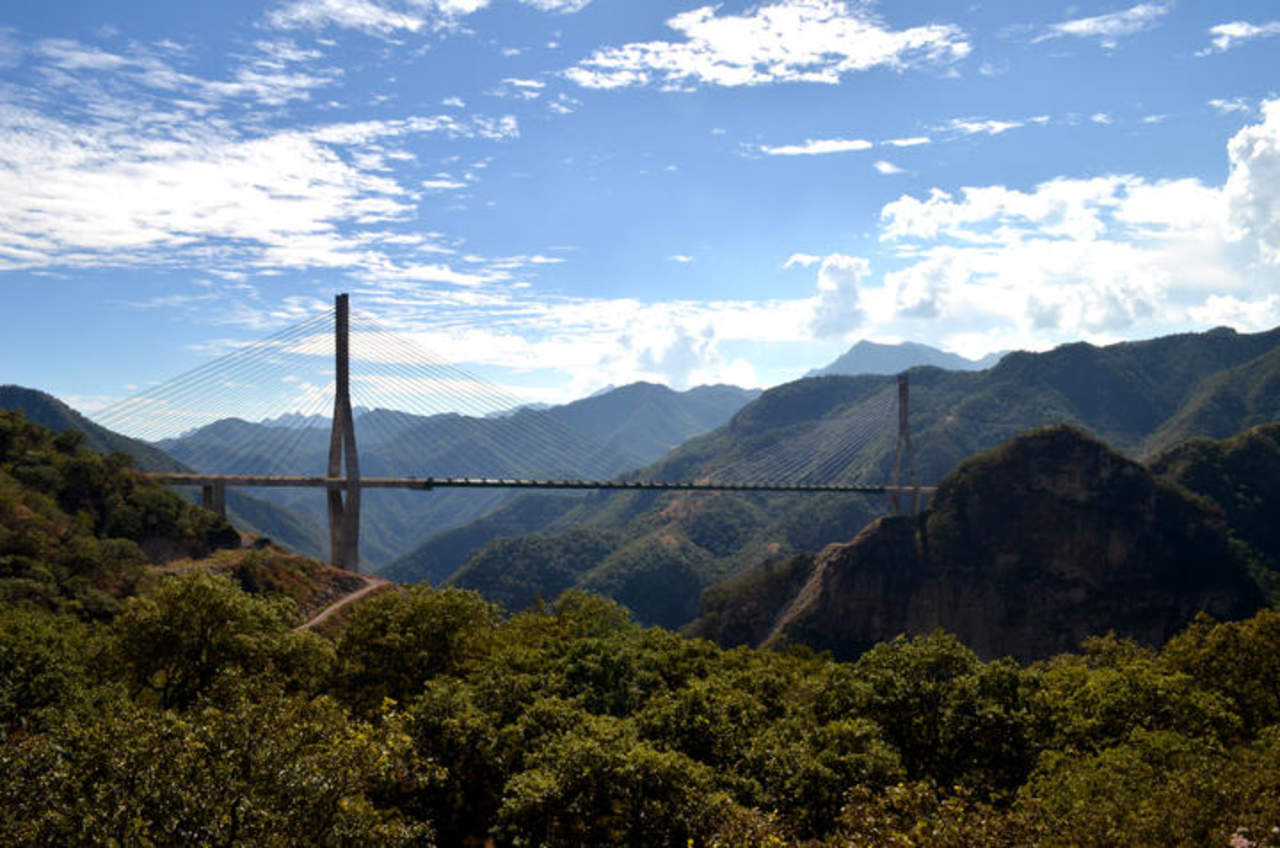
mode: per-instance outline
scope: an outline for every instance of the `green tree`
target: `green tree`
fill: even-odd
[[[209,689],[221,672],[234,669],[272,675],[287,685],[314,690],[328,674],[332,663],[332,647],[310,632],[292,630],[298,618],[296,606],[288,598],[251,596],[243,592],[227,577],[197,570],[186,575],[162,581],[151,594],[130,598],[112,626],[123,675],[133,694],[152,693],[161,708],[184,708]]]
[[[200,702],[184,714],[138,707],[126,700],[113,701],[50,734],[27,737],[0,748],[0,844],[194,845],[250,845],[273,846],[430,844],[430,828],[377,805],[373,799],[408,777],[404,767],[407,738],[393,726],[352,725],[335,702],[284,695],[278,687],[246,686],[231,675],[222,679],[216,702]]]
[[[413,586],[401,591],[383,593],[365,600],[352,611],[337,650],[341,661],[341,691],[348,702],[364,712],[376,711],[385,699],[406,703],[421,692],[426,682],[439,675],[459,675],[485,657],[491,649],[493,633],[499,619],[499,609],[473,592],[455,589],[435,590],[425,586]]]

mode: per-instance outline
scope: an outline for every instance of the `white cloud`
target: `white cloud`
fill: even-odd
[[[1098,112],[1090,115],[1090,121],[1096,124],[1104,125],[1108,125],[1112,123],[1112,118],[1106,113],[1102,112]]]
[[[788,269],[794,266],[809,267],[820,262],[822,257],[816,255],[801,253],[795,253],[790,256],[784,264],[784,269]]]
[[[468,182],[453,179],[447,176],[422,181],[421,186],[429,191],[437,192],[442,191],[450,191],[460,189],[467,186]]]
[[[1269,330],[1280,324],[1280,295],[1271,294],[1247,301],[1230,295],[1210,295],[1202,305],[1191,307],[1188,311],[1193,321],[1204,327],[1229,326],[1248,332],[1255,332]]]
[[[886,28],[869,10],[868,5],[837,0],[784,0],[756,7],[743,15],[719,14],[719,6],[704,6],[681,13],[667,20],[667,25],[681,34],[684,40],[639,42],[601,49],[565,72],[565,76],[583,87],[604,89],[655,84],[665,89],[684,89],[702,85],[737,86],[787,82],[837,83],[844,75],[880,66],[899,69],[928,64],[947,64],[965,57],[971,50],[962,30],[954,25],[934,24],[896,31]]]
[[[896,165],[886,160],[880,160],[874,163],[874,167],[881,175],[894,175],[903,173],[905,171]]]
[[[824,257],[818,272],[819,299],[812,323],[813,332],[820,337],[847,335],[858,328],[863,322],[865,315],[860,302],[859,288],[871,273],[870,264],[865,258],[834,253]]]
[[[985,134],[990,135],[997,135],[1012,129],[1020,128],[1025,125],[1023,121],[1005,121],[990,119],[967,118],[967,119],[956,118],[936,129],[967,135]]]
[[[1119,37],[1136,34],[1154,27],[1160,18],[1169,12],[1170,5],[1166,3],[1142,3],[1122,11],[1065,21],[1050,26],[1033,41],[1037,42],[1067,36],[1098,39],[1103,46],[1109,49],[1116,47]]]
[[[536,79],[506,78],[489,93],[496,96],[511,97],[527,100],[532,100],[541,97],[542,90],[546,87],[546,83]]]
[[[1221,98],[1210,99],[1207,104],[1213,108],[1221,114],[1229,114],[1235,112],[1248,112],[1252,108],[1248,102],[1243,98],[1238,97],[1229,99]]]
[[[441,101],[441,105],[448,107],[461,109],[466,108],[466,102],[461,97],[455,96],[450,96]]]
[[[926,136],[916,136],[910,137],[885,140],[881,144],[902,148],[923,145],[931,143],[931,139]]]
[[[694,257],[682,254],[668,256],[668,260],[681,264],[686,264],[694,262]]]
[[[676,387],[722,382],[751,386],[759,383],[752,365],[725,352],[725,346],[733,341],[790,342],[811,337],[816,299],[705,302],[683,301],[644,303],[628,298],[550,298],[521,292],[471,288],[445,291],[415,283],[395,283],[353,293],[363,308],[387,316],[388,328],[430,351],[449,350],[449,361],[503,368],[525,373],[545,370],[572,375],[572,381],[545,399],[561,401],[579,397],[604,385],[644,380],[665,382]]]
[[[1264,262],[1280,267],[1280,100],[1273,100],[1262,105],[1263,122],[1242,128],[1231,140],[1228,149],[1231,170],[1224,190],[1228,234],[1231,240],[1255,244]]]
[[[548,109],[554,113],[562,115],[573,114],[582,104],[580,101],[562,92],[557,94],[555,98],[546,101]]]
[[[1167,333],[1170,327],[1228,323],[1246,330],[1276,324],[1280,284],[1280,101],[1264,104],[1262,121],[1238,131],[1226,148],[1231,173],[1221,189],[1191,179],[1153,181],[1134,175],[1053,179],[1024,192],[1003,186],[966,187],[954,193],[935,189],[925,198],[904,196],[883,207],[881,239],[896,250],[904,266],[885,274],[882,288],[861,285],[861,303],[871,322],[912,336],[911,322],[942,320],[969,344],[986,332],[1003,334],[1006,343],[1035,347],[1081,337],[1107,341],[1145,329]]]
[[[359,30],[370,34],[387,35],[399,31],[418,32],[424,28],[427,22],[422,15],[395,10],[371,0],[295,0],[267,14],[267,20],[273,26],[281,29],[338,27]]]
[[[458,20],[489,6],[492,0],[292,0],[266,14],[266,19],[271,26],[282,29],[309,28],[321,29],[331,26],[362,31],[370,35],[391,36],[401,32],[417,33],[426,29],[449,29],[455,27]],[[519,0],[524,4],[548,12],[571,13],[585,8],[592,0]]]
[[[860,139],[826,139],[814,140],[810,139],[801,144],[774,146],[762,146],[758,148],[760,152],[775,156],[817,155],[859,151],[869,149],[874,146],[871,142]]]
[[[593,0],[521,0],[524,4],[532,6],[542,11],[564,13],[574,13],[580,11],[590,4]]]
[[[513,119],[458,120],[445,116],[328,125],[309,130],[243,135],[224,126],[170,128],[162,125],[149,133],[111,123],[70,123],[23,108],[0,109],[0,196],[0,269],[81,266],[214,264],[229,271],[275,267],[381,267],[386,250],[396,245],[393,235],[377,232],[386,224],[412,217],[417,201],[412,189],[387,172],[380,157],[364,155],[367,147],[386,139],[425,134],[504,139],[519,131]]]
[[[1197,52],[1196,56],[1203,56],[1218,52],[1224,52],[1248,40],[1280,35],[1280,20],[1258,25],[1242,21],[1234,21],[1213,26],[1208,32],[1213,36],[1210,47]]]

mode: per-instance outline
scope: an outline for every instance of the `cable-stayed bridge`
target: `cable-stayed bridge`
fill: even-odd
[[[97,422],[176,451],[184,434],[199,430],[199,446],[178,456],[196,472],[153,472],[148,475],[165,484],[200,487],[205,506],[226,514],[226,488],[325,489],[331,558],[335,565],[358,571],[363,491],[368,490],[584,490],[854,493],[888,495],[895,511],[918,509],[921,497],[933,488],[916,485],[908,419],[909,390],[906,375],[885,379],[842,412],[807,424],[803,439],[781,440],[755,450],[749,442],[730,459],[708,465],[692,462],[685,476],[668,466],[660,479],[646,479],[630,469],[650,464],[629,443],[593,430],[593,420],[572,414],[573,404],[551,410],[524,404],[504,389],[441,358],[367,315],[352,314],[345,293],[330,308],[96,414]],[[862,461],[869,448],[892,449],[895,458],[889,481],[874,479],[885,472]],[[265,426],[249,425],[243,418],[261,417]]]

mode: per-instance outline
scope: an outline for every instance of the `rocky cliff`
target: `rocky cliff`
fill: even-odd
[[[1036,430],[965,462],[942,482],[931,505],[918,517],[887,517],[874,522],[849,543],[828,546],[817,559],[806,582],[777,615],[765,644],[803,643],[847,658],[899,633],[920,634],[941,627],[956,634],[982,657],[1013,656],[1024,661],[1076,649],[1084,636],[1112,631],[1152,645],[1164,642],[1200,610],[1225,619],[1247,616],[1264,604],[1262,596],[1230,542],[1222,514],[1078,430],[1061,426]]]

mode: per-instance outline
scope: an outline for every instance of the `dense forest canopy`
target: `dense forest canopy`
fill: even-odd
[[[329,637],[295,629],[303,617],[283,582],[192,567],[177,575],[160,572],[158,538],[213,550],[226,525],[132,476],[121,458],[103,457],[8,414],[0,416],[0,801],[0,842],[7,844],[479,844],[487,838],[500,845],[905,845],[1275,844],[1280,816],[1280,612],[1270,609],[1231,624],[1200,618],[1159,650],[1102,634],[1079,651],[1023,667],[1007,659],[984,662],[947,632],[891,640],[846,663],[798,647],[786,652],[731,649],[638,624],[616,603],[575,591],[534,610],[511,615],[469,591],[421,586],[378,594],[356,606]]]

